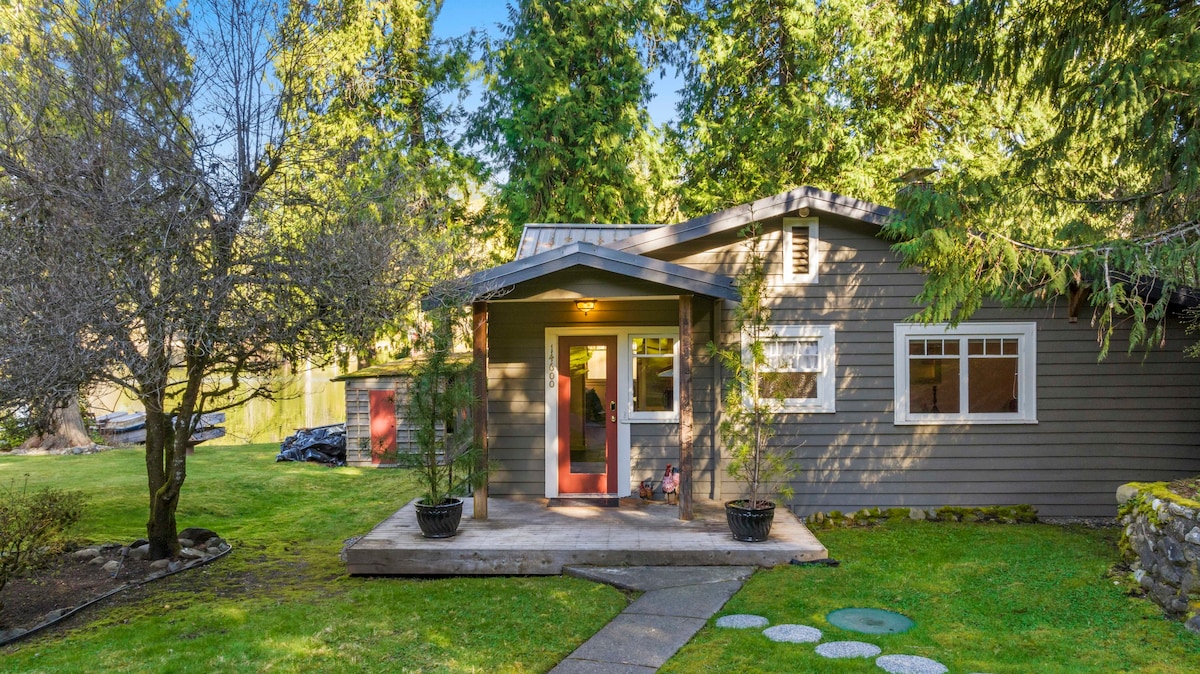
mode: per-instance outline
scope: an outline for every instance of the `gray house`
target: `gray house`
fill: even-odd
[[[770,280],[773,334],[768,350],[772,368],[786,373],[787,395],[775,442],[792,444],[800,466],[792,506],[797,513],[879,507],[1033,504],[1046,516],[1111,516],[1116,486],[1131,480],[1160,480],[1200,471],[1200,361],[1183,357],[1184,330],[1173,323],[1166,348],[1127,357],[1119,347],[1098,363],[1095,328],[1068,315],[1067,302],[1026,310],[986,308],[956,328],[908,322],[924,280],[918,270],[903,269],[879,228],[893,213],[884,207],[807,187],[673,225],[527,225],[515,261],[468,277],[475,314],[478,405],[475,424],[495,465],[487,492],[496,496],[576,497],[629,496],[643,478],[662,476],[667,464],[683,465],[696,498],[731,499],[740,495],[728,476],[717,432],[724,373],[705,348],[710,341],[734,343],[730,305],[739,299],[732,281],[747,257],[741,229],[758,222]]]

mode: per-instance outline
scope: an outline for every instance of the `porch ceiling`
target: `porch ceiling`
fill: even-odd
[[[736,301],[739,297],[731,278],[694,269],[673,263],[624,252],[585,242],[576,242],[489,269],[466,278],[467,293],[472,301],[492,297],[501,298],[516,286],[574,268],[586,268],[658,285],[683,294],[695,295]]]

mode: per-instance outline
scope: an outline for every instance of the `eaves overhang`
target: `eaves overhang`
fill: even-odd
[[[503,296],[508,290],[520,284],[577,267],[594,269],[675,289],[681,293],[735,301],[740,298],[732,278],[672,263],[585,242],[576,242],[473,274],[461,280],[462,292],[456,293],[460,299],[471,301]],[[422,304],[427,308],[437,302],[427,298]]]
[[[894,209],[808,186],[804,186],[779,194],[672,225],[661,227],[608,244],[612,249],[634,254],[643,255],[712,235],[740,229],[752,223],[796,213],[804,209],[837,215],[881,226],[886,224],[898,214]]]

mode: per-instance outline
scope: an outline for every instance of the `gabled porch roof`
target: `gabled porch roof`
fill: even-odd
[[[465,279],[470,300],[478,300],[501,292],[518,284],[577,267],[594,269],[665,286],[686,294],[738,301],[739,295],[731,278],[586,242],[574,242],[471,275]]]

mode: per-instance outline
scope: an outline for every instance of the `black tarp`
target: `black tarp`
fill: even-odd
[[[281,442],[281,449],[275,461],[311,461],[333,466],[346,466],[345,428],[343,424],[338,424],[310,429],[301,429]]]

